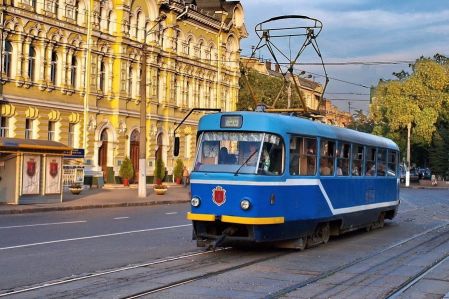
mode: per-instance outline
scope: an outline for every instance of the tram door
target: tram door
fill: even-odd
[[[98,165],[100,166],[103,173],[103,177],[106,184],[107,182],[107,163],[108,143],[108,136],[106,129],[102,131],[100,139],[102,143],[99,149],[98,158]]]
[[[138,130],[134,130],[131,135],[130,140],[130,159],[133,166],[134,172],[134,177],[133,179],[134,183],[138,183],[139,171],[139,146],[140,134]]]

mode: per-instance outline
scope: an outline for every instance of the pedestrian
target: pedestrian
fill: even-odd
[[[185,188],[189,183],[189,172],[186,166],[184,166],[183,171],[183,184]]]

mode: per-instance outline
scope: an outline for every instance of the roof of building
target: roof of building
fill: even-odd
[[[70,147],[62,143],[54,141],[44,140],[31,139],[9,138],[0,138],[0,151],[19,152],[29,152],[42,151],[56,153],[62,153],[66,151],[71,151],[73,147]]]

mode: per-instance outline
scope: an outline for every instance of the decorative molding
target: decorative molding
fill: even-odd
[[[1,107],[1,115],[5,117],[13,117],[16,113],[16,109],[14,105],[10,104],[3,104]]]
[[[29,106],[27,110],[25,112],[25,117],[29,119],[37,119],[39,116],[39,110],[37,108]]]

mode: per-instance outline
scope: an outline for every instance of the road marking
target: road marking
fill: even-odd
[[[90,236],[84,237],[65,239],[57,240],[42,242],[27,244],[13,246],[5,247],[0,248],[0,251],[12,249],[31,247],[35,246],[51,244],[67,242],[73,241],[93,239],[107,237],[123,235],[130,234],[147,232],[178,228],[187,227],[193,225],[191,224],[184,224],[186,225],[181,225],[165,227],[145,229],[141,230],[137,230],[124,232],[107,234]]]
[[[84,220],[82,221],[62,222],[52,223],[50,223],[34,224],[26,225],[8,226],[0,227],[0,229],[4,229],[19,228],[28,227],[45,226],[55,225],[68,224],[73,224],[84,223],[88,222]]]
[[[175,215],[179,213],[177,212],[168,212],[164,214],[168,215]]]
[[[115,220],[129,219],[131,217],[115,217],[117,218],[112,218]]]

